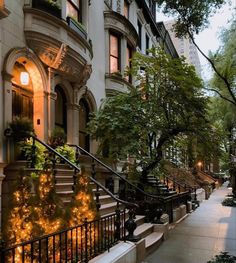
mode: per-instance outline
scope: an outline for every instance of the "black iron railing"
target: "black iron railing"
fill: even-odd
[[[171,223],[173,219],[173,211],[177,204],[180,205],[180,203],[187,205],[187,201],[190,200],[190,192],[191,191],[187,190],[179,194],[175,194],[168,197],[163,196],[159,196],[147,193],[139,187],[132,183],[123,176],[111,168],[93,155],[81,147],[77,145],[69,145],[76,149],[76,158],[79,164],[79,158],[81,155],[81,153],[90,157],[91,159],[92,173],[92,177],[96,179],[96,165],[104,168],[110,172],[110,176],[114,176],[120,179],[121,182],[123,182],[123,189],[120,189],[119,194],[120,199],[132,202],[137,204],[138,208],[137,213],[146,215],[146,222],[152,222],[158,220],[161,214],[160,209],[168,214]],[[110,191],[114,190],[112,185]],[[173,209],[170,209],[171,206]]]
[[[137,224],[134,221],[137,205],[128,201],[120,199],[112,193],[93,177],[88,176],[88,179],[96,185],[97,189],[95,193],[97,211],[100,207],[99,198],[99,192],[101,190],[111,197],[116,203],[116,212],[111,215],[100,218],[102,219],[89,222],[85,221],[84,224],[61,231],[32,240],[17,244],[11,247],[1,249],[1,262],[37,262],[41,263],[48,262],[87,262],[91,258],[108,249],[119,240],[138,240],[139,238],[133,235]],[[35,136],[31,136],[32,141],[31,150],[28,160],[31,168],[35,168],[37,151],[36,142],[45,147],[45,163],[53,172],[55,183],[56,181],[56,165],[59,160],[74,170],[73,180],[74,184],[72,188],[75,192],[77,182],[76,177],[80,169],[79,165],[72,162],[65,157],[50,146],[36,137]],[[11,133],[10,130],[5,134],[11,139]],[[126,208],[121,213],[120,209],[121,205]],[[128,220],[126,217],[126,209],[128,209]]]
[[[18,263],[26,263],[37,262],[41,263],[50,262],[54,263],[63,262],[65,263],[70,262],[82,262],[86,263],[91,259],[102,253],[110,248],[120,240],[125,240],[126,237],[124,228],[120,229],[121,220],[123,220],[123,224],[124,226],[125,214],[125,210],[120,211],[118,209],[116,212],[108,216],[89,222],[85,220],[84,224],[73,227],[47,235],[28,241],[20,243],[8,248],[2,249],[0,252],[1,263],[13,262]]]
[[[179,193],[185,191],[189,191],[193,192],[195,188],[190,185],[186,183],[183,183],[185,184],[179,182],[179,181],[174,178],[170,176],[165,175],[164,180],[163,180],[165,184],[169,187],[171,184],[173,188],[173,190],[178,190]]]

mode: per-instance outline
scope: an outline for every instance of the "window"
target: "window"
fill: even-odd
[[[126,67],[130,68],[131,66],[132,50],[132,48],[128,45],[127,44],[126,51]],[[131,83],[132,81],[131,75],[127,75],[129,76],[126,76],[126,80]]]
[[[81,7],[81,0],[67,0],[67,5],[66,9],[67,11],[66,15],[70,17],[79,22],[82,22]]]
[[[120,43],[119,38],[118,36],[114,34],[110,34],[110,46],[109,50],[110,64],[110,73],[119,72],[120,70]]]
[[[129,18],[129,2],[128,4],[127,0],[124,0],[124,15],[128,20]]]
[[[149,45],[149,37],[146,33],[146,55],[148,55],[149,51],[148,53]]]
[[[142,40],[142,25],[140,21],[139,20],[137,21],[138,27],[138,34],[139,38],[138,45],[141,50],[142,46],[141,47]]]

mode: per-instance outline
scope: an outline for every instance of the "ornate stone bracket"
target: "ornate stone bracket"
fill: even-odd
[[[52,63],[51,67],[55,69],[58,69],[61,64],[62,64],[63,60],[65,57],[68,50],[68,48],[66,44],[64,43],[62,43],[60,48],[56,56],[54,61]]]

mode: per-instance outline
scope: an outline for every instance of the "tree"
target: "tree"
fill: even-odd
[[[161,49],[150,49],[151,56],[146,56],[136,53],[132,61],[132,68],[130,72],[136,80],[138,85],[132,88],[126,93],[122,93],[110,98],[106,99],[102,107],[93,117],[89,124],[89,131],[95,138],[100,140],[101,146],[109,145],[110,154],[116,157],[134,156],[137,161],[137,169],[141,169],[142,178],[145,179],[148,173],[156,168],[162,157],[162,153],[165,146],[172,139],[181,134],[192,134],[205,138],[209,130],[206,118],[206,104],[207,100],[202,94],[202,82],[196,74],[194,68],[186,63],[183,58],[179,59],[173,59]]]
[[[164,13],[175,16],[176,22],[173,28],[175,32],[178,37],[187,37],[191,40],[198,50],[207,60],[210,64],[217,77],[221,80],[224,85],[224,88],[229,97],[217,89],[210,89],[215,92],[222,98],[228,101],[236,106],[236,98],[232,84],[231,80],[226,72],[222,71],[222,68],[218,67],[214,56],[207,56],[196,43],[194,36],[207,27],[209,23],[209,17],[215,13],[221,6],[227,2],[227,0],[214,0],[202,1],[188,0],[190,1],[182,0],[173,1],[171,0],[156,0],[158,5],[163,8]],[[233,60],[231,59],[234,58],[229,56],[226,60],[226,65],[231,65]]]

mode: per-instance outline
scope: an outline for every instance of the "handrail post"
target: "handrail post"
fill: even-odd
[[[130,208],[129,211],[129,218],[125,223],[125,228],[128,232],[128,237],[127,235],[126,240],[133,242],[136,242],[140,240],[140,237],[134,235],[134,231],[137,227],[137,225],[135,221],[134,222],[135,215],[134,208]]]
[[[117,202],[117,207],[115,211],[116,215],[115,224],[116,229],[115,230],[114,236],[115,240],[120,240],[120,227],[121,223],[120,214],[119,202]]]
[[[31,157],[30,168],[35,168],[36,160],[36,150],[35,139],[36,138],[32,137],[32,142],[31,153]]]
[[[0,243],[0,263],[4,263],[5,261],[5,256],[3,251],[4,247],[4,243],[5,243],[1,238]]]
[[[85,220],[84,224],[85,228],[85,261],[83,262],[88,263],[88,222],[86,217]]]

